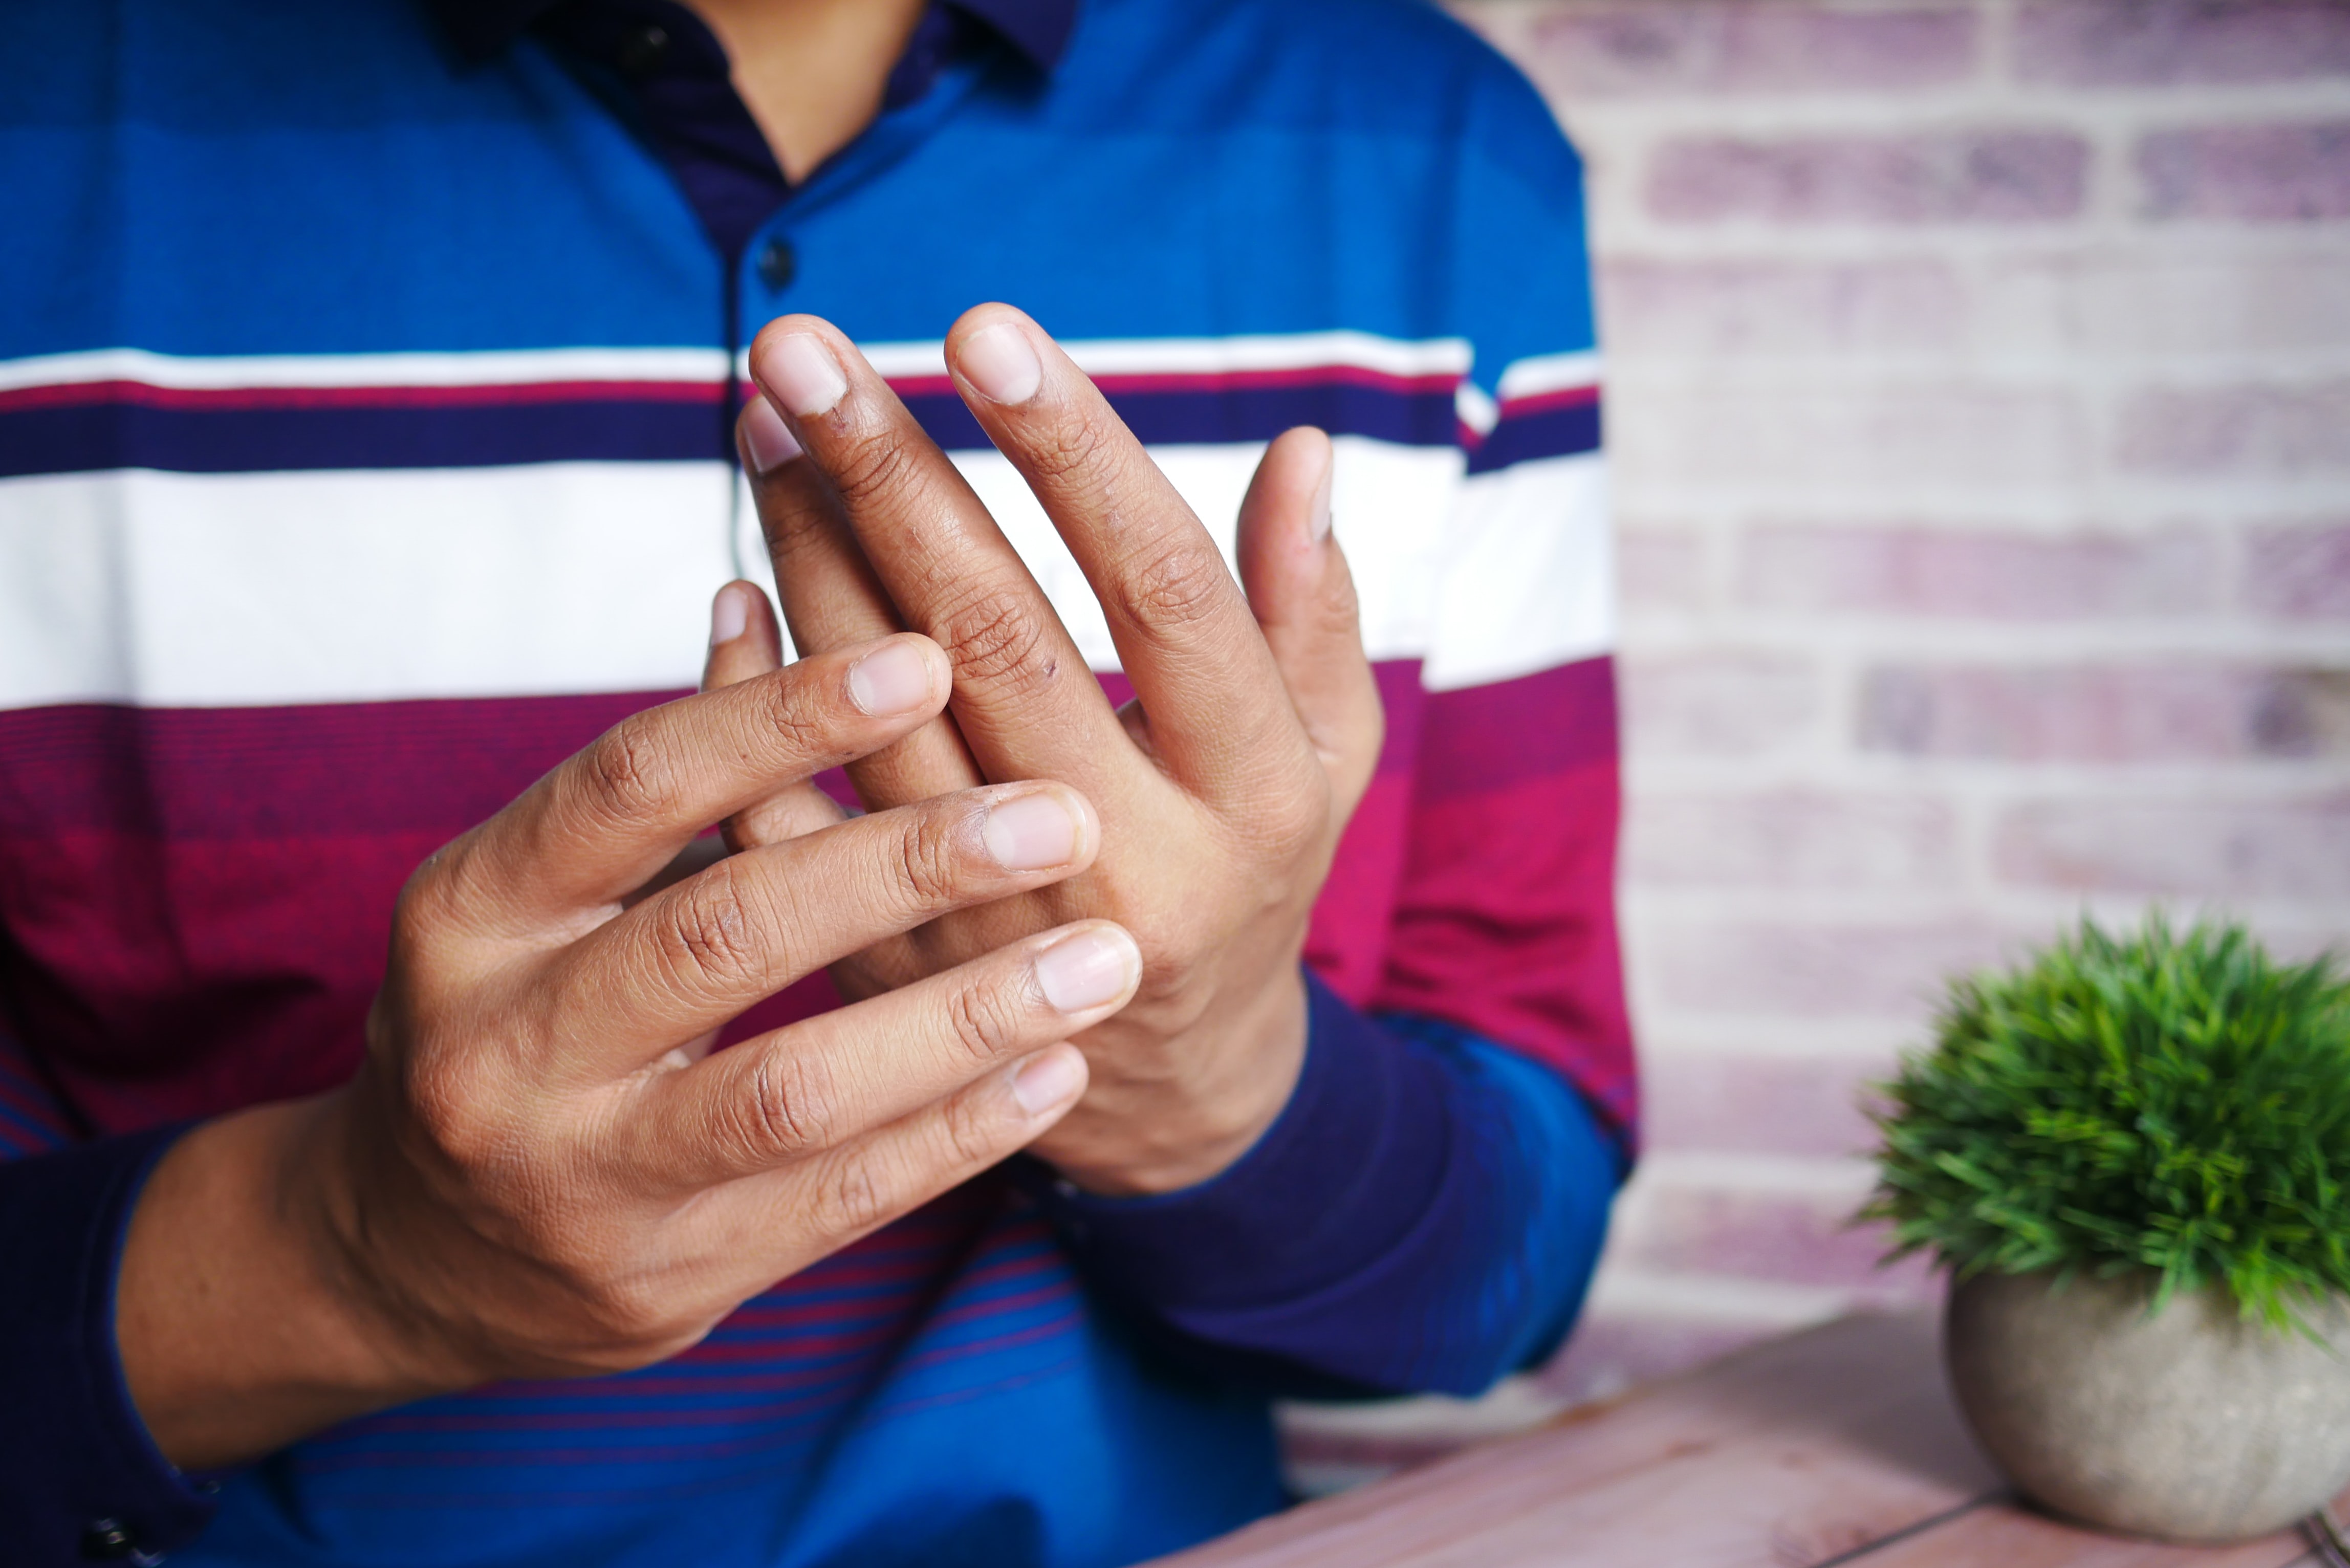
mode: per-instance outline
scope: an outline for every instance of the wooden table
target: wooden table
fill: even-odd
[[[1547,1426],[1278,1516],[1160,1563],[1163,1568],[2269,1568],[2319,1560],[2295,1530],[2227,1549],[2184,1548],[2075,1529],[2021,1507],[1965,1435],[1943,1383],[1933,1319],[1923,1314],[1856,1316],[1759,1347],[1612,1404],[1572,1412]]]

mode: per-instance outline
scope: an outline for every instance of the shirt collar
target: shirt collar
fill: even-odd
[[[1078,0],[931,0],[985,26],[1042,72],[1056,66],[1074,27]],[[425,0],[428,7],[467,57],[484,61],[503,50],[535,22],[567,0]]]

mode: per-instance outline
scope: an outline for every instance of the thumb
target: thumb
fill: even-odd
[[[1326,433],[1303,426],[1285,432],[1267,447],[1241,506],[1237,546],[1241,581],[1297,713],[1349,812],[1372,777],[1384,735],[1384,711],[1362,641],[1358,605],[1351,574],[1331,527],[1330,500],[1336,452]]]

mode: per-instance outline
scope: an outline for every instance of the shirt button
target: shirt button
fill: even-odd
[[[671,39],[666,29],[657,25],[649,25],[630,30],[623,36],[619,46],[617,61],[623,71],[632,76],[646,76],[660,68],[669,55]]]
[[[796,273],[796,255],[794,247],[785,239],[778,237],[768,240],[759,252],[755,264],[759,279],[772,291],[780,291],[792,282]]]
[[[83,1558],[105,1561],[124,1559],[133,1555],[137,1548],[137,1538],[120,1521],[109,1517],[92,1521],[82,1533],[79,1552]]]

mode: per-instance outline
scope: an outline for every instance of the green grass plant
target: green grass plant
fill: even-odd
[[[1891,1220],[1895,1257],[1929,1249],[1957,1272],[2159,1272],[2157,1309],[2174,1293],[2221,1282],[2245,1314],[2281,1328],[2304,1321],[2296,1305],[2319,1293],[2350,1292],[2350,984],[2330,958],[2297,965],[2276,962],[2240,924],[2202,922],[2179,934],[2157,912],[2133,933],[2112,935],[2090,919],[2010,971],[1980,973],[1952,981],[1930,1048],[1908,1057],[1873,1115],[1883,1136],[1878,1188],[1861,1217]]]

